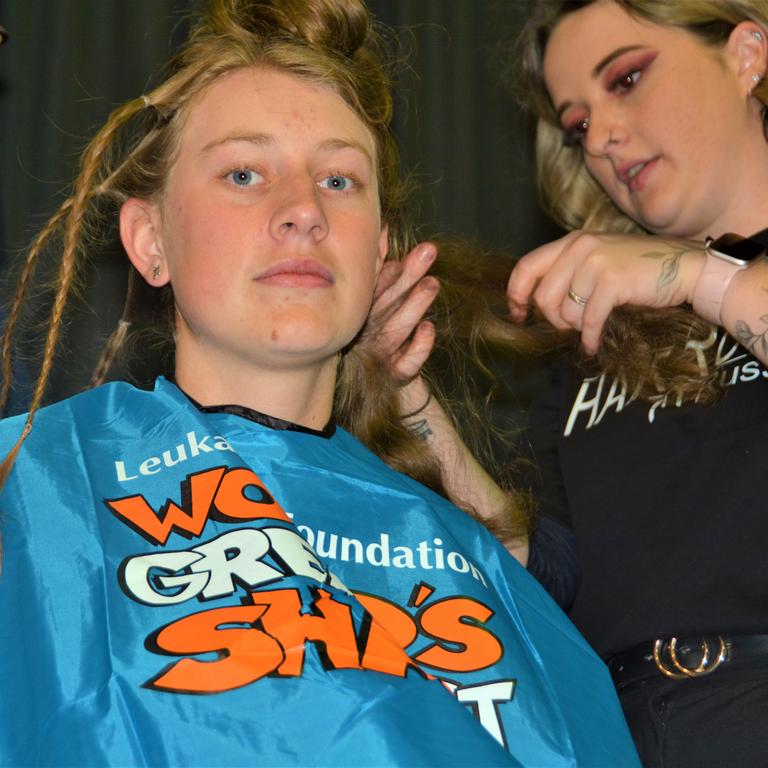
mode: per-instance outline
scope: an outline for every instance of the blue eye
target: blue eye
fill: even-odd
[[[240,168],[229,172],[226,177],[233,182],[236,186],[245,187],[251,186],[258,183],[264,179],[258,172],[245,168]]]
[[[338,191],[348,191],[355,186],[354,180],[350,177],[339,174],[332,174],[319,182],[319,186],[322,188]]]

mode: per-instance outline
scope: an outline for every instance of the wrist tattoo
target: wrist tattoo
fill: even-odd
[[[423,418],[407,425],[407,428],[419,438],[425,442],[433,435],[433,433],[428,423],[427,419]]]
[[[658,299],[664,299],[669,295],[673,283],[677,278],[679,271],[680,262],[684,254],[695,251],[694,249],[678,246],[668,243],[670,251],[653,251],[642,254],[643,258],[661,259],[662,261],[660,274],[656,286],[656,291]]]
[[[745,348],[752,353],[764,359],[768,358],[768,315],[764,315],[759,319],[767,326],[761,333],[753,331],[749,324],[742,320],[737,320],[734,327],[736,340]]]

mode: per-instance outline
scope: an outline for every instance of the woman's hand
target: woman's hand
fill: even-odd
[[[605,322],[616,306],[633,305],[656,307],[674,306],[691,301],[693,289],[704,261],[704,244],[696,241],[645,235],[600,234],[574,231],[527,254],[514,267],[508,283],[508,299],[513,320],[521,323],[527,315],[530,304],[534,303],[552,325],[561,330],[573,328],[581,331],[583,347],[592,355],[597,349]]]
[[[472,507],[481,518],[502,519],[513,529],[525,530],[524,513],[484,470],[462,441],[453,424],[436,399],[432,398],[426,381],[419,375],[434,346],[435,330],[432,323],[422,319],[439,292],[439,280],[426,274],[438,254],[432,243],[422,243],[414,248],[401,262],[389,262],[384,265],[376,287],[366,337],[364,341],[400,381],[400,408],[405,425],[419,436],[438,462],[446,492],[458,506]],[[522,534],[502,542],[523,565],[527,563],[528,537]]]
[[[421,320],[439,293],[439,283],[436,278],[425,275],[437,256],[437,250],[433,243],[420,243],[400,262],[391,261],[384,264],[376,286],[369,321],[369,334],[366,341],[382,361],[389,366],[396,378],[405,385],[416,377],[432,351],[435,335],[433,323]]]

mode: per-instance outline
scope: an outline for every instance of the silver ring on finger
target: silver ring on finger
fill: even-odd
[[[579,306],[584,307],[588,303],[588,299],[578,294],[577,294],[572,288],[568,290],[568,297]]]

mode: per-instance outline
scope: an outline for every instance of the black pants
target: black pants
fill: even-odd
[[[708,676],[678,681],[661,676],[628,686],[618,693],[644,766],[650,768],[768,768],[768,658],[730,662]]]

